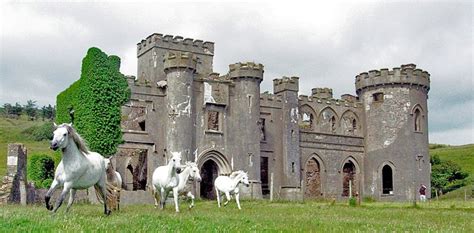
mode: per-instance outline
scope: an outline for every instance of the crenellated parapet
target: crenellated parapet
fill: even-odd
[[[197,59],[195,55],[191,53],[187,52],[168,52],[165,57],[164,60],[164,71],[166,72],[173,69],[183,68],[186,69],[195,70],[196,68],[197,63]]]
[[[196,54],[213,55],[214,53],[214,42],[205,41],[197,39],[185,38],[181,36],[164,35],[158,33],[154,33],[141,41],[137,45],[137,56],[140,56],[152,48],[156,47],[173,50],[191,52]]]
[[[359,94],[363,89],[372,87],[395,84],[400,85],[420,86],[428,92],[430,88],[430,74],[426,71],[420,69],[416,69],[416,64],[407,64],[405,65],[401,65],[401,67],[396,67],[391,70],[388,69],[372,70],[368,72],[364,72],[356,76],[355,87],[356,85],[356,92]]]
[[[320,98],[313,96],[301,95],[300,94],[298,98],[300,105],[304,105],[305,103],[309,103],[322,104],[328,106],[332,106],[330,105],[337,106],[343,106],[347,107],[358,108],[362,107],[362,104],[360,102],[356,102],[345,99]]]
[[[313,88],[312,91],[312,96],[318,98],[328,99],[332,99],[333,97],[333,90],[330,88]]]
[[[280,79],[274,79],[273,82],[273,89],[274,95],[283,91],[293,91],[298,92],[299,88],[299,77],[284,77]]]
[[[239,62],[240,63],[230,64],[229,67],[229,71],[228,76],[231,80],[239,78],[251,78],[255,79],[260,82],[263,80],[264,67],[262,64],[250,62],[241,63]]]

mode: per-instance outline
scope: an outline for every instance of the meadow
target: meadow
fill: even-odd
[[[415,207],[410,203],[364,203],[360,206],[352,207],[345,203],[338,203],[311,201],[303,203],[299,202],[272,202],[264,200],[256,201],[242,201],[242,211],[237,210],[235,202],[218,209],[215,201],[197,201],[195,209],[188,210],[183,202],[181,213],[175,213],[171,205],[163,211],[156,209],[151,205],[138,205],[124,206],[120,211],[114,212],[109,216],[103,216],[101,205],[82,204],[74,205],[69,213],[64,213],[64,206],[55,214],[50,213],[42,206],[15,206],[9,205],[0,207],[0,232],[21,232],[28,231],[49,232],[53,231],[70,232],[142,232],[146,231],[159,232],[360,232],[474,232],[474,202],[446,201],[433,201],[429,203],[421,203]]]

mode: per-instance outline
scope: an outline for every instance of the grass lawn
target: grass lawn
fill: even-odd
[[[237,210],[235,202],[231,203],[227,206],[219,209],[215,201],[197,202],[194,209],[188,210],[183,202],[181,206],[182,213],[176,214],[173,207],[168,205],[165,211],[159,211],[151,205],[139,205],[125,206],[118,212],[114,212],[108,217],[103,216],[101,205],[80,204],[73,206],[70,213],[64,213],[64,207],[55,215],[51,214],[43,206],[1,206],[0,211],[0,232],[46,231],[85,232],[95,231],[122,232],[141,232],[145,231],[178,232],[258,232],[266,231],[277,232],[353,232],[357,231],[370,232],[414,232],[474,232],[474,202],[441,201],[421,204],[416,209],[407,203],[368,203],[358,207],[350,207],[346,203],[312,202],[301,203],[258,201],[242,201],[242,211]]]

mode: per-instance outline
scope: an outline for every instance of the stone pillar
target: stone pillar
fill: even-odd
[[[27,186],[26,188],[27,180],[27,151],[23,144],[8,144],[7,169],[7,176],[3,177],[2,185],[0,189],[0,203],[20,203],[25,206],[27,202]]]
[[[169,52],[164,59],[164,70],[166,74],[167,82],[167,92],[166,99],[168,114],[166,129],[167,150],[168,154],[175,152],[181,152],[182,160],[184,161],[188,161],[192,159],[192,152],[194,147],[193,142],[194,129],[193,118],[194,112],[193,85],[197,62],[197,58],[194,54],[186,52]]]

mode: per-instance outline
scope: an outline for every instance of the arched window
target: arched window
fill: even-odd
[[[336,129],[336,120],[335,116],[333,116],[330,118],[330,122],[331,128],[332,133],[335,133]]]
[[[356,119],[353,119],[352,124],[352,132],[355,132],[357,128],[357,124]]]
[[[382,169],[382,194],[393,194],[393,173],[392,169],[389,165],[385,165]]]
[[[350,196],[350,189],[352,192],[352,196],[356,195],[357,191],[356,176],[356,168],[354,164],[349,160],[344,164],[343,169],[343,191],[342,196]]]
[[[414,127],[416,132],[420,132],[422,131],[421,128],[421,113],[420,109],[417,108],[414,113]]]

